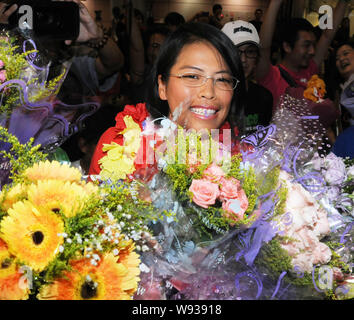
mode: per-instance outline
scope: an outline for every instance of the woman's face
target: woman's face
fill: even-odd
[[[170,108],[170,118],[185,129],[194,129],[198,131],[202,129],[219,129],[225,121],[230,109],[231,102],[234,92],[233,90],[224,90],[215,85],[213,79],[209,78],[203,85],[195,87],[187,85],[183,79],[172,75],[184,75],[188,77],[211,76],[222,82],[224,78],[229,79],[231,74],[229,69],[224,60],[216,49],[210,44],[202,42],[198,42],[184,46],[171,70],[166,82],[163,81],[161,75],[159,75],[159,95],[162,100],[167,100]]]
[[[347,80],[354,72],[354,50],[351,46],[347,45],[344,45],[338,49],[336,56],[336,65],[338,69],[339,72],[343,78]]]

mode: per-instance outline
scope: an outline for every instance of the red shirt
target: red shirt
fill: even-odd
[[[273,113],[276,109],[279,101],[280,96],[284,94],[289,85],[285,79],[281,76],[280,71],[278,67],[272,65],[269,70],[267,75],[263,78],[258,80],[258,84],[260,84],[271,92],[273,96]],[[315,74],[319,74],[319,70],[314,60],[310,60],[309,66],[305,69],[301,69],[301,71],[297,72],[292,71],[288,69],[284,66],[280,64],[283,69],[288,72],[290,76],[294,79],[298,86],[302,87],[306,90],[308,80]]]

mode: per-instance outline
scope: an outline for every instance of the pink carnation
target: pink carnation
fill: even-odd
[[[225,176],[225,174],[223,170],[219,166],[215,164],[211,164],[204,172],[203,174],[203,178],[215,182],[219,182],[221,178]]]
[[[1,70],[0,73],[0,83],[2,83],[6,81],[6,75],[7,77],[6,72],[6,70]]]
[[[218,185],[211,182],[207,180],[193,180],[191,185],[189,189],[189,191],[193,193],[193,202],[194,202],[198,205],[204,208],[208,208],[209,206],[214,204],[220,193]]]
[[[246,195],[244,191],[241,189],[238,193],[238,197],[234,199],[229,199],[223,202],[222,207],[224,211],[224,216],[235,221],[238,221],[243,219],[244,218],[244,214],[248,207],[248,200]]]
[[[220,183],[221,184],[220,191],[220,199],[222,200],[235,199],[239,197],[239,193],[241,189],[242,190],[240,185],[240,181],[234,178],[224,179],[226,178],[221,178]]]

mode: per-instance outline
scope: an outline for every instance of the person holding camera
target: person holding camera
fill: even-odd
[[[54,5],[60,2],[73,2],[77,4],[79,8],[79,14],[80,24],[78,37],[74,40],[59,40],[48,36],[42,39],[38,39],[39,46],[47,50],[48,55],[52,62],[52,66],[56,64],[60,64],[67,60],[73,59],[67,79],[64,82],[58,98],[65,99],[65,103],[77,103],[77,97],[81,95],[84,97],[91,96],[96,96],[98,92],[104,92],[110,90],[116,82],[119,71],[124,66],[124,56],[114,41],[99,27],[91,16],[86,7],[80,0],[62,0],[51,3],[45,2],[49,6]],[[8,24],[10,16],[15,13],[21,3],[20,1],[10,6],[4,1],[0,1],[0,23],[4,24]],[[75,56],[75,52],[71,49],[77,46],[82,46],[84,45],[91,48],[94,52],[94,56],[90,55]],[[75,98],[70,99],[70,95],[75,95]],[[34,5],[40,3],[33,0]],[[75,88],[76,92],[68,92]],[[36,29],[34,33],[36,37]]]

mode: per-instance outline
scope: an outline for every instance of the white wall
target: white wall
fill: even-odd
[[[220,0],[216,1],[208,0],[152,0],[152,9],[153,15],[157,20],[162,19],[171,11],[176,11],[182,14],[186,20],[190,19],[197,13],[203,11],[207,11],[212,15],[212,6],[216,3],[223,5],[224,20],[223,18],[223,23],[233,20],[241,19],[246,20],[252,20],[254,17],[254,12],[258,7],[265,11],[268,6],[269,0]]]
[[[112,17],[112,0],[85,0],[83,2],[88,9],[93,18],[94,16],[95,18],[95,10],[100,10],[102,11],[101,15],[103,24],[108,27],[111,25]]]

